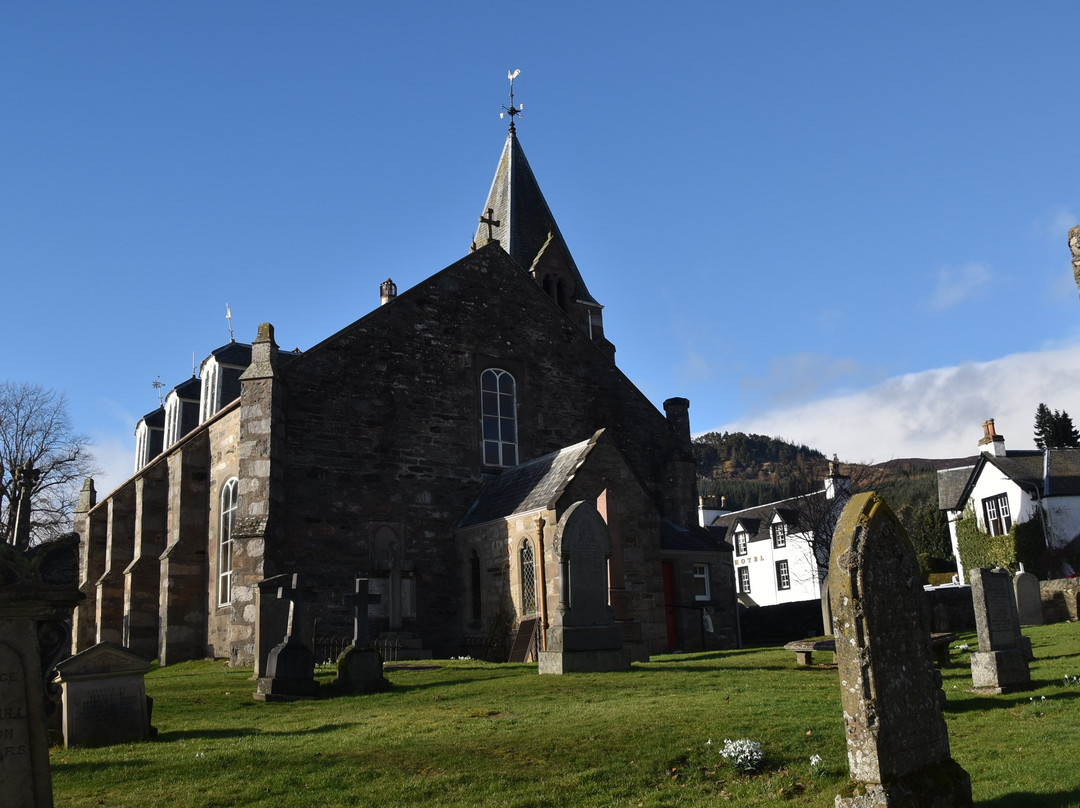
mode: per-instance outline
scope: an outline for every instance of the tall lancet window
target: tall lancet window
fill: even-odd
[[[533,550],[530,540],[524,539],[519,553],[521,586],[521,606],[523,616],[537,613],[535,575],[535,559]]]
[[[218,605],[223,606],[231,603],[232,553],[233,547],[233,530],[238,504],[237,496],[238,484],[237,478],[231,478],[223,487],[221,497],[221,508],[218,557],[218,576],[219,580],[218,595]]]
[[[493,466],[512,466],[517,464],[516,401],[516,384],[512,374],[500,369],[486,369],[481,376],[482,438],[482,453],[484,465]]]

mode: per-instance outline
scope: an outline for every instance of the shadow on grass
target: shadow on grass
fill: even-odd
[[[159,733],[155,743],[171,743],[195,739],[215,739],[260,736],[264,737],[285,736],[293,736],[328,733],[360,726],[358,722],[332,724],[292,731],[279,731],[250,727],[243,727],[227,729],[218,729],[210,728],[206,729],[174,731]]]
[[[50,763],[53,771],[61,771],[65,774],[99,773],[103,767],[99,761],[71,762],[62,759],[54,760]],[[108,762],[109,769],[123,769],[145,768],[150,765],[155,765],[148,761],[124,760],[117,760]]]
[[[1051,794],[1024,792],[1017,792],[989,800],[980,800],[978,804],[979,808],[1029,808],[1036,805],[1042,808],[1075,808],[1080,802],[1080,789],[1074,789],[1069,791]]]
[[[1032,703],[1048,703],[1056,701],[1069,701],[1080,697],[1080,693],[1073,692],[1052,694],[1047,696],[1034,695],[1044,686],[1057,686],[1056,680],[1048,682],[1033,682],[1031,688],[1013,693],[997,695],[972,695],[962,698],[949,697],[946,703],[945,712],[967,712],[985,710],[995,710]]]

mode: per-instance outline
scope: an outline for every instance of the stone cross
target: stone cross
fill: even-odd
[[[493,219],[494,211],[492,208],[488,208],[486,217],[484,216],[479,217],[480,223],[488,226],[488,243],[494,242],[492,227],[500,227],[500,220]]]
[[[353,606],[354,616],[354,632],[352,643],[357,648],[368,646],[368,608],[372,601],[369,591],[369,578],[357,576],[355,580],[355,589],[354,593],[343,595],[343,602]]]
[[[277,590],[277,598],[282,599],[289,599],[289,605],[288,622],[284,642],[288,643],[294,635],[303,630],[303,623],[304,603],[305,599],[310,600],[310,597],[305,597],[302,575],[297,573],[292,575],[288,583],[280,584]]]
[[[28,460],[26,464],[15,469],[15,478],[18,494],[14,539],[13,543],[19,550],[25,550],[29,547],[30,539],[32,500],[33,493],[41,474],[40,470],[36,469],[32,460]]]
[[[872,492],[853,496],[839,518],[832,541],[829,586],[836,635],[835,642],[851,780],[847,794],[836,797],[836,808],[966,808],[973,805],[969,775],[951,758],[947,729],[942,711],[945,699],[940,674],[933,668],[929,625],[922,607],[923,594],[917,557],[902,526],[883,500]]]

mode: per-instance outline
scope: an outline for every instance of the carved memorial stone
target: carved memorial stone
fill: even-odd
[[[121,646],[104,641],[59,663],[56,667],[63,693],[63,733],[65,746],[100,746],[148,740],[156,736],[156,729],[151,726],[152,700],[146,696],[144,677],[150,668],[150,662]]]
[[[555,542],[555,551],[560,563],[559,582],[559,603],[547,634],[547,648],[538,654],[540,674],[553,674],[626,670],[630,668],[629,651],[622,646],[621,635],[608,602],[608,584],[607,561],[611,553],[611,542],[606,523],[591,503],[580,501],[573,504],[559,521]]]
[[[0,544],[0,803],[6,808],[53,808],[51,774],[49,766],[47,720],[58,704],[53,689],[48,685],[55,663],[69,651],[72,611],[82,596],[78,589],[78,534],[71,534],[21,552],[9,544]]]
[[[1043,615],[1040,583],[1036,576],[1021,569],[1014,577],[1013,584],[1017,609],[1021,626],[1043,625],[1044,621]]]
[[[362,693],[380,691],[390,688],[390,684],[383,675],[383,661],[381,655],[369,644],[367,619],[369,603],[368,578],[358,576],[355,580],[355,592],[346,598],[352,602],[354,613],[354,634],[351,645],[340,654],[337,661],[337,676],[334,681],[336,687],[341,691],[347,693]]]
[[[313,595],[305,590],[301,574],[278,576],[277,598],[289,600],[289,612],[287,632],[282,642],[275,645],[268,655],[265,675],[259,678],[254,698],[261,701],[283,701],[315,698],[318,694],[318,686],[314,678],[314,656],[311,650],[303,644],[300,635],[304,622],[304,602],[313,599]],[[261,594],[268,592],[264,587]]]
[[[947,730],[942,711],[944,700],[940,674],[934,669],[930,646],[930,630],[922,605],[921,575],[915,553],[902,526],[881,498],[868,492],[853,497],[844,510],[834,531],[829,574],[830,592],[836,636],[836,657],[840,681],[851,781],[835,802],[838,808],[951,808],[972,806],[970,777],[951,757]]]
[[[1031,657],[1030,640],[1022,635],[1011,577],[1006,570],[970,569],[968,575],[974,604],[979,651],[971,654],[973,690],[985,692],[1002,693],[1030,686],[1028,661]]]

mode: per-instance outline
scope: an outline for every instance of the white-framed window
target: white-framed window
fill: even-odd
[[[739,588],[739,593],[750,593],[751,589],[750,582],[750,570],[748,566],[742,566],[738,568]]]
[[[779,590],[785,590],[790,589],[791,585],[790,577],[789,562],[785,560],[776,561],[776,574],[777,586]]]
[[[745,556],[748,552],[748,534],[744,531],[740,531],[735,533],[734,537],[735,541],[735,551],[737,556]]]
[[[1004,535],[1010,531],[1012,524],[1007,494],[1001,494],[982,500],[986,530],[991,536]]]
[[[178,395],[173,391],[165,398],[165,424],[164,447],[172,446],[181,436],[181,416],[182,404]]]
[[[516,382],[511,374],[501,369],[488,368],[481,375],[481,410],[482,452],[483,464],[490,466],[513,466],[517,464],[516,399]]]
[[[693,566],[693,573],[694,595],[696,601],[709,601],[711,598],[709,567],[708,563],[695,563]]]
[[[770,525],[770,532],[774,548],[781,548],[786,547],[787,531],[787,525],[782,522],[776,522]]]
[[[520,574],[520,587],[522,610],[522,614],[527,615],[537,613],[535,578],[535,558],[531,542],[526,538],[523,542],[519,552]]]
[[[212,357],[204,363],[202,370],[202,377],[200,407],[200,422],[206,421],[220,409],[220,394],[219,369],[216,360]]]
[[[238,478],[230,478],[222,488],[218,554],[218,606],[224,606],[231,603],[232,554],[233,545],[233,531],[238,505],[237,493],[238,489]]]

